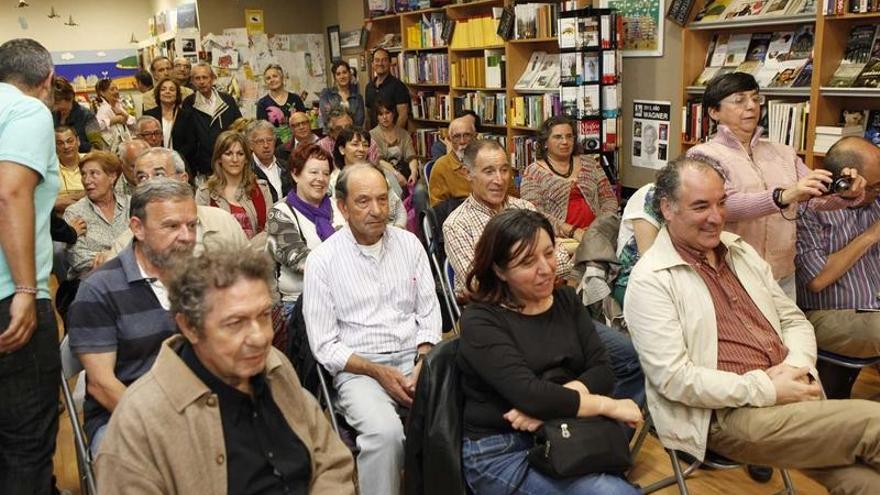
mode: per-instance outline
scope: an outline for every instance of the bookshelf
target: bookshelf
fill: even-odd
[[[513,87],[526,69],[533,52],[540,51],[557,55],[560,51],[555,31],[555,22],[544,13],[535,15],[545,27],[537,30],[533,38],[504,40],[496,34],[501,10],[530,2],[511,0],[477,0],[465,3],[461,0],[446,6],[372,17],[365,20],[365,25],[369,31],[367,42],[367,60],[371,52],[388,34],[397,34],[401,39],[401,51],[397,57],[397,65],[404,69],[406,57],[433,55],[446,58],[449,77],[446,81],[415,82],[399,76],[409,88],[415,105],[430,98],[432,102],[443,99],[448,118],[432,118],[437,114],[424,114],[410,120],[410,129],[417,139],[416,148],[420,152],[431,149],[427,142],[436,138],[436,131],[447,126],[450,119],[458,115],[454,108],[475,110],[482,117],[484,134],[499,137],[511,153],[518,156],[526,141],[534,137],[537,126],[515,124],[511,116],[517,98],[551,99],[559,97],[559,88],[544,90],[517,90]],[[414,39],[413,28],[433,16],[438,19],[440,15],[457,24],[445,43],[426,47],[413,47],[410,41]],[[578,0],[578,7],[587,6],[588,0]],[[551,37],[546,28],[552,25],[554,30]],[[535,0],[531,3],[555,3],[542,0]]]
[[[693,84],[704,68],[706,55],[714,35],[722,33],[729,34],[793,31],[804,25],[813,26],[814,30],[812,75],[806,87],[761,88],[761,93],[768,98],[785,102],[808,102],[809,112],[806,125],[805,146],[797,151],[809,168],[822,167],[823,152],[813,152],[816,126],[831,126],[840,124],[843,110],[880,110],[880,89],[857,87],[831,87],[827,85],[844,55],[849,35],[853,27],[875,23],[880,19],[880,12],[863,13],[823,14],[823,4],[817,2],[818,12],[811,14],[783,15],[772,17],[753,16],[745,19],[693,22],[693,18],[703,7],[705,0],[697,0],[692,11],[692,19],[682,32],[682,94],[685,105],[701,96],[705,88]],[[693,140],[687,140],[682,136],[682,153],[700,142]],[[682,122],[683,134],[686,122]]]

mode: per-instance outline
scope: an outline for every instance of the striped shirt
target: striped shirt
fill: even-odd
[[[880,245],[875,244],[848,270],[836,281],[818,293],[813,293],[806,288],[807,284],[819,274],[825,265],[829,256],[845,247],[872,225],[880,221],[880,199],[865,207],[832,211],[805,210],[798,222],[797,251],[797,269],[798,303],[805,310],[856,309],[880,309]]]
[[[770,323],[762,313],[726,262],[727,248],[722,242],[716,247],[717,269],[711,266],[704,255],[686,247],[674,244],[676,250],[681,256],[700,276],[706,285],[714,304],[718,337],[717,356],[717,369],[742,375],[753,370],[765,370],[782,362],[788,354],[788,350]]]
[[[421,343],[438,343],[441,337],[441,319],[435,287],[425,251],[416,237],[409,232],[393,227],[387,227],[374,257],[369,246],[358,245],[349,227],[345,227],[315,248],[307,258],[304,275],[303,308],[310,347],[316,358],[332,375],[342,371],[353,353],[388,353],[413,350]]]
[[[149,370],[158,354],[162,341],[176,332],[176,325],[169,312],[163,309],[150,285],[150,281],[143,275],[135,257],[133,245],[129,246],[82,281],[68,314],[68,329],[71,349],[76,355],[116,352],[114,372],[117,379],[127,386]],[[91,395],[87,395],[84,407],[86,432],[90,436],[102,425],[109,420],[110,414]]]

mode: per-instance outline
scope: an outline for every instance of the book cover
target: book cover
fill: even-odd
[[[577,46],[578,36],[578,19],[574,17],[559,18],[559,33],[558,42],[560,48],[574,48]]]
[[[755,75],[762,65],[766,56],[771,39],[771,33],[754,33],[751,38],[746,57],[744,61],[738,65],[736,71]]]
[[[578,111],[580,91],[578,87],[562,87],[560,91],[562,109],[562,113],[574,119],[579,119],[579,109]]]
[[[598,20],[594,17],[579,17],[577,20],[578,25],[577,32],[578,39],[577,44],[578,47],[599,47],[599,25]]]
[[[701,73],[693,83],[694,86],[706,86],[711,79],[718,73],[720,67],[705,67]]]
[[[704,58],[704,67],[708,67],[711,66],[711,60],[712,60],[718,36],[714,35],[711,40]]]
[[[615,50],[604,50],[602,53],[602,84],[614,84],[617,80],[617,69],[616,65],[617,61],[617,54]]]
[[[723,15],[725,20],[734,20],[741,18],[757,15],[759,15],[765,6],[764,0],[738,0],[731,3],[729,7],[725,11]]]
[[[724,65],[727,66],[736,67],[743,62],[746,58],[752,35],[751,33],[732,34],[728,40],[727,52]]]
[[[600,82],[599,61],[599,52],[583,52],[582,55],[583,66],[582,73],[584,82]]]
[[[865,25],[861,26],[856,26],[850,31],[846,47],[843,58],[826,86],[837,87],[848,87],[853,85],[861,72],[865,67],[871,55],[871,46],[875,36],[876,31],[876,27],[872,25]]]
[[[803,65],[807,63],[807,60],[787,60],[779,64],[779,71],[768,86],[774,88],[787,87],[791,87],[799,72]]]
[[[599,94],[600,90],[600,86],[596,83],[591,85],[585,85],[580,87],[580,93],[578,103],[577,111],[578,118],[584,118],[597,117],[601,115],[600,100]]]
[[[619,116],[622,103],[620,97],[621,99],[622,92],[620,88],[620,84],[614,85],[606,85],[602,86],[602,117],[607,119]]]
[[[596,152],[600,150],[601,145],[600,141],[601,137],[601,122],[598,120],[579,120],[578,138],[583,150],[587,152]]]
[[[546,52],[537,51],[532,53],[525,69],[515,85],[515,89],[530,89],[532,86],[539,72],[546,54]]]
[[[875,88],[880,87],[880,28],[878,28],[874,38],[870,57],[864,69],[855,81],[854,86],[860,87]]]
[[[793,82],[792,83],[792,87],[810,87],[811,81],[813,70],[813,59],[809,59],[800,69]]]
[[[869,140],[875,145],[880,146],[880,110],[870,110],[867,117],[864,137]]]
[[[709,65],[713,67],[720,67],[724,65],[728,48],[729,38],[729,34],[717,34],[717,39],[711,60]]]
[[[780,60],[785,58],[790,51],[794,36],[794,31],[785,31],[783,32],[776,32],[772,34],[765,59],[765,65],[774,64]]]
[[[732,0],[710,0],[696,16],[693,22],[706,22],[718,20],[728,7]]]
[[[584,80],[583,67],[581,60],[581,52],[577,52],[573,53],[560,53],[561,78],[560,81],[562,85],[579,85]]]
[[[805,24],[799,27],[795,34],[790,50],[786,58],[787,60],[806,59],[811,57],[814,43],[814,26]]]
[[[502,12],[498,28],[496,34],[506,41],[511,39],[513,35],[515,20],[514,11],[512,7],[505,7]]]
[[[775,16],[784,15],[787,9],[790,0],[770,0],[766,5],[763,10],[760,14],[763,16]]]

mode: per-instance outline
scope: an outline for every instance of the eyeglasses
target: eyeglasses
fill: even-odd
[[[254,139],[253,142],[254,144],[262,146],[263,145],[268,145],[274,143],[275,140],[272,138],[261,138],[257,139]]]
[[[150,131],[148,132],[142,132],[138,133],[138,136],[145,137],[153,137],[162,136],[164,132],[160,131]]]
[[[311,123],[307,120],[305,121],[298,121],[292,122],[292,126],[294,127],[305,126],[309,125]]]
[[[474,133],[457,133],[455,134],[451,134],[449,135],[450,139],[455,141],[468,140],[473,138],[474,137]]]
[[[721,101],[735,106],[743,108],[750,102],[757,106],[761,106],[765,104],[767,98],[763,95],[759,94],[749,96],[741,94],[737,94],[724,99]]]

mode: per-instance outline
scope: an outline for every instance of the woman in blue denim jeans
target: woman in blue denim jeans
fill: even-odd
[[[625,480],[615,474],[595,474],[567,479],[549,477],[531,467],[526,457],[534,443],[532,435],[545,420],[602,415],[633,426],[642,419],[638,406],[630,399],[616,400],[609,397],[614,385],[614,377],[605,350],[594,329],[590,316],[571,287],[555,288],[556,261],[552,226],[539,212],[513,209],[499,214],[488,223],[478,243],[472,268],[466,279],[473,303],[468,305],[462,316],[462,333],[458,362],[461,369],[464,398],[464,433],[462,455],[467,484],[478,495],[521,493],[525,494],[634,495],[640,492]]]

